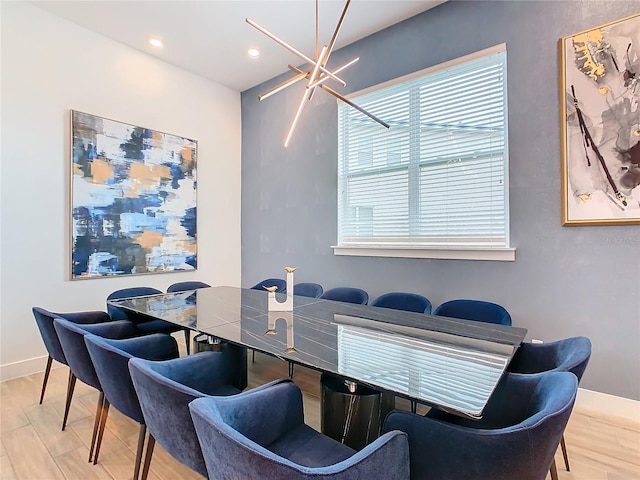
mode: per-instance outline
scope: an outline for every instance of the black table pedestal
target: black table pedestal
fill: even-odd
[[[196,353],[204,351],[218,351],[224,353],[229,365],[230,383],[240,390],[244,390],[247,386],[247,348],[229,343],[205,334],[200,334],[195,337],[193,341],[194,345],[193,352]]]
[[[340,376],[324,373],[321,377],[321,427],[322,433],[356,450],[360,450],[379,437],[383,421],[386,416],[395,406],[395,397],[391,395],[366,387],[358,383],[346,381]]]

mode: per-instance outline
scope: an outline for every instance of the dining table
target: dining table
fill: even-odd
[[[294,295],[292,311],[269,311],[268,291],[228,286],[215,286],[195,290],[115,300],[108,302],[113,306],[155,319],[160,319],[206,335],[211,343],[223,342],[244,353],[244,366],[240,366],[238,382],[241,388],[246,386],[246,348],[278,357],[293,364],[301,365],[394,395],[470,418],[481,418],[486,404],[527,332],[524,328],[487,323]],[[286,299],[285,294],[274,294],[281,300]]]

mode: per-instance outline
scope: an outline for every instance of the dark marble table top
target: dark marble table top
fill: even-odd
[[[189,291],[110,301],[113,305],[177,324],[236,344],[267,353],[318,370],[337,374],[395,394],[470,417],[480,417],[486,403],[516,350],[526,335],[526,329],[340,302],[295,296],[293,312],[268,312],[268,295],[266,291],[220,286]],[[281,301],[285,294],[277,294]]]

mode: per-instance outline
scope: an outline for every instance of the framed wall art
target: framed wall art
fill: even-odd
[[[563,225],[597,225],[640,224],[640,14],[560,38],[560,89],[562,140]]]
[[[71,224],[72,232],[71,279],[79,279],[169,272],[197,269],[196,218],[196,177],[197,141],[72,110],[72,143]]]

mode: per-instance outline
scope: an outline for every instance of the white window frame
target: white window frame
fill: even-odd
[[[505,223],[506,246],[462,246],[458,245],[450,246],[417,245],[404,242],[402,238],[397,241],[392,240],[376,243],[369,242],[357,243],[351,242],[332,246],[335,255],[384,257],[424,258],[477,260],[515,261],[515,249],[509,245],[508,164],[508,131],[505,118],[504,159],[505,205]],[[506,52],[506,44],[502,44],[464,56],[369,88],[350,94],[348,98],[358,97],[362,95],[439,71],[476,59],[500,52]],[[340,209],[341,194],[339,184],[338,199]],[[505,110],[506,108],[506,91],[505,93]]]

